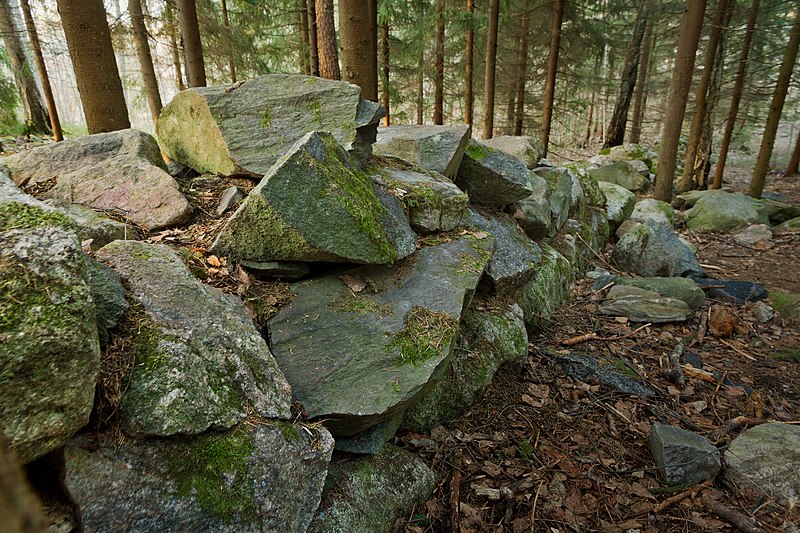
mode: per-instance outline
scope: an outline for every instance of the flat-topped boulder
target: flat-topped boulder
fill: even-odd
[[[659,223],[662,223],[674,228],[676,224],[678,217],[675,210],[669,203],[654,199],[648,198],[640,201],[636,203],[630,217],[631,220],[644,223],[648,220],[652,220]]]
[[[600,182],[608,182],[617,184],[631,191],[645,191],[649,186],[649,181],[638,172],[628,161],[622,160],[617,160],[611,164],[592,169],[587,172],[596,180]]]
[[[251,261],[323,261],[379,264],[390,263],[414,252],[416,238],[405,217],[399,200],[388,193],[380,194],[380,188],[353,164],[349,156],[329,132],[312,132],[304,136],[269,171],[225,223],[212,246],[213,253]]]
[[[530,169],[536,168],[540,159],[542,158],[544,150],[541,141],[537,138],[529,136],[515,136],[506,135],[495,137],[481,141],[485,146],[499,150],[520,160]]]
[[[498,150],[486,146],[474,140],[470,140],[466,148],[455,182],[459,187],[469,195],[471,202],[480,205],[500,208],[529,196],[533,192],[530,185],[529,171],[524,163],[518,159]]]
[[[740,193],[731,193],[721,190],[702,191],[680,196],[693,206],[685,212],[686,224],[687,228],[699,232],[727,232],[736,230],[752,224],[765,224],[769,221],[765,207],[759,201]]]
[[[154,230],[185,222],[191,214],[191,207],[179,188],[178,183],[168,174],[157,143],[153,137],[141,131],[130,129],[85,136],[45,145],[4,158],[4,162],[9,168],[14,182],[21,187],[46,191],[40,195],[46,199],[51,198],[116,213],[149,230]]]
[[[374,142],[377,125],[383,114],[381,105],[361,98],[361,88],[350,83],[300,75],[270,74],[232,85],[188,89],[177,94],[162,111],[157,123],[156,131],[162,147],[169,158],[202,173],[208,172],[227,176],[238,174],[257,176],[265,175],[276,161],[291,149],[300,138],[311,131],[327,131],[360,161],[370,154],[370,144]]]
[[[368,266],[291,285],[294,300],[279,312],[269,323],[272,350],[292,387],[294,399],[300,402],[311,418],[319,419],[336,435],[354,435],[403,412],[444,368],[453,349],[459,321],[491,256],[494,241],[490,236],[466,234],[456,240],[420,249],[415,255],[393,266]]]
[[[449,178],[455,178],[470,136],[471,128],[467,125],[446,126],[438,125],[397,125],[385,127],[379,127],[375,144],[373,146],[373,153],[377,155],[398,157],[432,171],[437,172]]]
[[[649,322],[653,323],[678,322],[686,320],[691,312],[687,304],[683,301],[676,298],[667,297],[655,292],[639,288],[635,286],[615,285],[609,292],[606,299],[598,308],[598,313],[606,315],[619,316],[624,316],[635,322]]]
[[[151,435],[196,434],[210,429],[227,429],[244,419],[250,410],[266,418],[290,418],[291,389],[240,299],[197,281],[176,252],[166,246],[133,241],[115,241],[97,252],[98,258],[111,265],[123,280],[142,310],[132,348],[135,364],[127,377],[127,385],[119,410],[122,428],[131,436]]]
[[[636,287],[657,293],[663,296],[681,300],[687,304],[692,311],[699,309],[704,302],[706,297],[705,293],[693,279],[681,277],[655,277],[633,278],[618,276],[611,279],[617,285],[624,285]],[[605,280],[603,284],[607,284],[609,280]]]

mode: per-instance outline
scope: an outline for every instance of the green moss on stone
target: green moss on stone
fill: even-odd
[[[490,150],[489,148],[485,146],[475,142],[470,142],[467,146],[465,150],[467,154],[473,159],[479,162],[489,156]]]
[[[796,294],[787,292],[770,292],[770,298],[774,308],[784,314],[795,319],[800,319],[800,294]]]
[[[450,346],[454,339],[457,329],[457,321],[445,313],[437,312],[414,305],[406,318],[404,328],[394,336],[387,346],[387,350],[399,349],[400,353],[396,365],[408,364],[416,367],[427,360],[440,355]]]
[[[796,349],[788,348],[784,348],[779,350],[772,357],[775,359],[783,361],[796,362],[800,362],[800,350]]]
[[[270,109],[267,105],[264,109],[261,120],[259,124],[262,129],[268,129],[272,127],[272,117]]]
[[[48,226],[59,226],[69,228],[73,228],[75,225],[70,218],[58,211],[44,209],[38,206],[13,201],[0,205],[0,231],[15,229],[33,229]]]
[[[333,309],[352,312],[360,316],[368,314],[372,314],[389,315],[393,314],[392,306],[388,304],[380,304],[363,295],[353,295],[351,294],[342,301],[334,302]]]
[[[295,425],[291,423],[283,421],[277,421],[277,425],[286,441],[291,442],[298,443],[304,441],[302,436]]]
[[[315,100],[307,104],[309,110],[313,115],[315,121],[320,125],[322,125],[322,106],[320,100]]]

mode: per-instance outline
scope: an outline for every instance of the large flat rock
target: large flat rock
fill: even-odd
[[[295,284],[291,288],[296,297],[269,322],[272,351],[292,386],[294,399],[301,402],[310,417],[322,420],[335,435],[353,435],[391,418],[406,409],[445,367],[453,348],[459,321],[491,256],[493,240],[489,235],[479,239],[468,234],[453,241],[421,249],[413,256],[392,267],[362,267],[338,276],[332,275]]]
[[[706,194],[697,194],[684,197],[687,201],[694,201],[693,206],[684,213],[687,228],[699,232],[730,232],[752,224],[764,224],[768,222],[767,211],[760,202],[746,195],[739,193],[729,193],[718,189],[718,191],[701,191]]]
[[[692,312],[684,301],[675,298],[667,297],[655,292],[639,288],[634,286],[616,285],[609,292],[606,299],[598,308],[598,313],[608,315],[628,317],[632,321],[657,323],[685,321]]]
[[[515,136],[505,135],[503,136],[497,136],[482,141],[485,146],[501,151],[522,161],[530,169],[536,168],[543,154],[543,145],[539,139],[531,136]]]
[[[467,125],[448,126],[434,125],[397,125],[378,128],[377,139],[373,147],[373,154],[387,156],[394,156],[451,178],[455,177],[462,160],[463,154],[470,136],[471,127]]]
[[[181,92],[162,110],[156,127],[159,140],[166,154],[173,160],[199,171],[227,175],[240,174],[261,176],[303,136],[311,131],[327,131],[360,161],[369,155],[378,122],[383,115],[381,105],[362,99],[360,87],[349,83],[301,75],[269,74],[232,85],[189,89]]]
[[[493,148],[489,148],[474,140],[470,140],[466,148],[455,182],[460,188],[468,194],[472,203],[492,207],[502,207],[527,197],[533,192],[530,183],[529,171],[523,162],[516,158]]]

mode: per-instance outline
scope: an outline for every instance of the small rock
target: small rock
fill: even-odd
[[[298,280],[308,275],[310,271],[309,264],[301,262],[279,261],[249,261],[245,260],[240,262],[241,265],[258,277],[274,278],[278,278],[290,280]]]
[[[617,184],[631,191],[641,191],[646,190],[649,186],[649,181],[633,168],[629,161],[620,160],[608,165],[589,170],[590,175],[599,182],[603,181]]]
[[[652,220],[659,223],[662,223],[674,228],[676,223],[676,213],[673,207],[666,202],[653,199],[645,199],[636,203],[630,217],[631,220],[644,223],[648,220]]]
[[[553,360],[561,366],[566,375],[586,383],[599,383],[620,392],[635,396],[650,397],[656,394],[652,389],[640,383],[632,377],[627,376],[617,369],[615,363],[603,361],[601,364],[594,356],[578,353],[573,353],[569,355],[556,355]],[[622,360],[616,360],[623,364]]]
[[[701,287],[711,286],[706,292],[709,298],[740,305],[750,301],[759,301],[769,296],[769,292],[762,285],[747,281],[709,279],[692,276],[688,276]]]
[[[245,196],[243,192],[236,186],[229,186],[223,193],[220,199],[216,212],[218,216],[223,215]]]
[[[386,127],[379,127],[376,141],[373,147],[373,154],[384,156],[393,156],[453,179],[456,175],[469,139],[470,126],[464,125],[453,126],[411,125],[397,125]]]
[[[715,305],[711,309],[710,317],[708,323],[711,334],[720,338],[732,336],[736,331],[739,321],[738,317],[724,306]]]
[[[534,173],[530,173],[530,185],[533,192],[525,198],[511,205],[507,210],[514,218],[531,239],[539,240],[551,233],[552,222],[550,200],[550,189],[547,181]]]
[[[612,258],[619,266],[627,271],[648,277],[667,277],[697,275],[704,276],[705,274],[696,257],[686,246],[669,226],[664,224],[659,224],[652,220],[646,222],[633,227],[619,240],[612,253]]]
[[[733,239],[738,243],[755,247],[759,249],[766,249],[772,246],[771,240],[773,235],[769,227],[765,224],[755,224],[746,227],[733,235]]]
[[[692,279],[679,277],[660,277],[630,278],[619,276],[612,280],[618,285],[628,285],[655,292],[665,297],[674,298],[684,301],[692,311],[697,310],[704,303],[706,296],[704,292]]]
[[[770,321],[774,316],[774,309],[763,302],[757,302],[754,307],[754,315],[760,323],[765,323]]]
[[[686,303],[675,298],[663,297],[658,293],[631,286],[615,285],[609,292],[606,299],[598,308],[599,313],[608,315],[625,316],[635,322],[651,322],[656,323],[685,321],[691,312]]]
[[[719,450],[715,447],[704,437],[676,427],[654,423],[651,428],[650,441],[650,449],[660,473],[664,480],[671,484],[694,484],[714,479],[721,469],[720,455]]]
[[[598,184],[605,195],[607,199],[606,208],[609,221],[617,226],[626,221],[630,217],[636,203],[636,195],[627,189],[619,185],[613,183],[600,181]]]

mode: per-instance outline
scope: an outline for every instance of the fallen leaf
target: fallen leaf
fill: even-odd
[[[206,262],[213,267],[220,267],[222,264],[218,257],[216,255],[212,255],[208,257],[207,256]]]
[[[337,277],[354,293],[359,293],[366,288],[366,282],[362,279],[358,277],[351,275],[347,274],[343,274]]]

